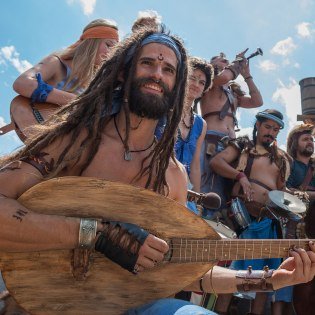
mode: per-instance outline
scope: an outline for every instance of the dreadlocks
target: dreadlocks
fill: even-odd
[[[88,167],[98,150],[101,141],[103,129],[112,118],[113,110],[113,96],[118,90],[121,95],[120,105],[126,116],[126,134],[123,140],[124,146],[128,148],[128,143],[130,127],[130,117],[129,102],[131,83],[134,78],[138,57],[140,53],[142,40],[157,31],[154,29],[143,29],[118,44],[108,57],[85,92],[74,101],[61,109],[43,125],[36,127],[36,135],[28,140],[25,147],[13,154],[0,160],[0,168],[12,162],[28,157],[39,155],[48,145],[69,134],[69,143],[54,162],[51,171],[45,178],[51,178],[58,175],[64,168],[78,162],[83,151],[88,152],[87,157],[80,168],[80,175]],[[182,43],[178,38],[171,36],[177,47],[181,56],[181,61],[178,65],[175,84],[170,101],[170,109],[165,118],[166,123],[163,135],[155,147],[143,161],[138,177],[149,175],[145,187],[152,185],[154,191],[165,194],[169,192],[165,175],[171,157],[175,162],[173,151],[175,136],[183,108],[187,75],[187,59],[185,50]],[[83,129],[87,131],[84,140],[78,140]],[[69,150],[75,146],[79,146],[79,150]],[[159,33],[166,34],[165,30],[161,29]],[[144,167],[144,162],[149,161],[148,166]],[[119,79],[123,74],[123,82]]]

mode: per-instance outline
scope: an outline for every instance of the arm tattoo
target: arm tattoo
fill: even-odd
[[[13,218],[14,218],[20,221],[21,222],[28,212],[28,211],[20,209],[16,209],[18,210],[14,213],[16,214],[13,214]]]

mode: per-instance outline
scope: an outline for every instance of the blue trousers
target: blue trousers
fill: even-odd
[[[194,305],[189,302],[177,299],[161,299],[156,301],[155,301],[142,306],[135,309],[132,309],[126,312],[125,315],[215,315],[215,313],[199,306]]]

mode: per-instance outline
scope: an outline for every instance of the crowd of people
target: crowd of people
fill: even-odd
[[[268,205],[268,192],[279,190],[295,195],[309,204],[305,219],[305,235],[312,238],[315,233],[313,224],[312,207],[315,194],[313,124],[300,124],[288,134],[287,153],[277,146],[276,137],[284,125],[283,114],[274,109],[261,110],[257,113],[252,136],[235,137],[238,126],[236,115],[237,108],[257,108],[263,105],[263,98],[251,75],[249,62],[245,56],[246,50],[238,54],[231,63],[222,52],[208,61],[188,55],[182,40],[166,31],[157,13],[147,12],[135,21],[130,35],[119,42],[117,24],[105,19],[98,19],[88,24],[77,42],[60,52],[52,53],[14,81],[14,91],[30,99],[30,103],[50,102],[59,105],[60,109],[42,125],[33,127],[35,131],[21,149],[0,159],[0,193],[1,213],[0,250],[9,252],[83,248],[92,249],[103,254],[115,263],[136,275],[156,267],[172,249],[170,244],[144,228],[128,222],[112,221],[107,218],[79,218],[39,214],[25,207],[17,200],[25,191],[42,182],[55,177],[76,176],[93,177],[139,186],[163,195],[187,206],[194,214],[207,220],[218,220],[236,232],[239,239],[263,239],[296,238],[295,230],[283,229],[283,224]],[[183,299],[162,299],[128,310],[125,314],[228,314],[233,292],[257,292],[247,314],[264,314],[267,302],[273,299],[273,315],[288,313],[286,303],[292,303],[293,286],[299,284],[297,295],[311,290],[311,286],[305,283],[312,281],[315,274],[315,244],[310,240],[308,250],[296,247],[289,250],[289,259],[241,260],[231,262],[227,268],[215,266],[184,290],[219,295],[212,311]],[[203,195],[213,191],[220,196],[221,206],[217,209],[208,208],[187,199],[187,188]],[[231,207],[239,204],[248,221],[246,226],[240,226],[231,213]],[[249,95],[243,92],[235,80],[240,74],[248,85]],[[19,308],[7,293],[7,315],[11,307]],[[294,215],[288,219],[304,225],[303,218]]]

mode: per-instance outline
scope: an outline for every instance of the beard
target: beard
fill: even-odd
[[[169,111],[172,97],[172,94],[168,87],[162,82],[157,83],[163,90],[164,94],[165,95],[161,96],[149,93],[143,93],[140,87],[147,83],[152,83],[157,84],[153,79],[147,78],[134,79],[131,85],[130,99],[129,106],[131,113],[135,114],[141,117],[156,120],[158,120],[166,115]]]
[[[264,136],[262,142],[262,146],[267,149],[268,148],[269,148],[275,139],[274,137],[270,136]]]
[[[299,152],[302,156],[309,157],[311,157],[313,155],[314,151],[314,147],[309,146]]]

